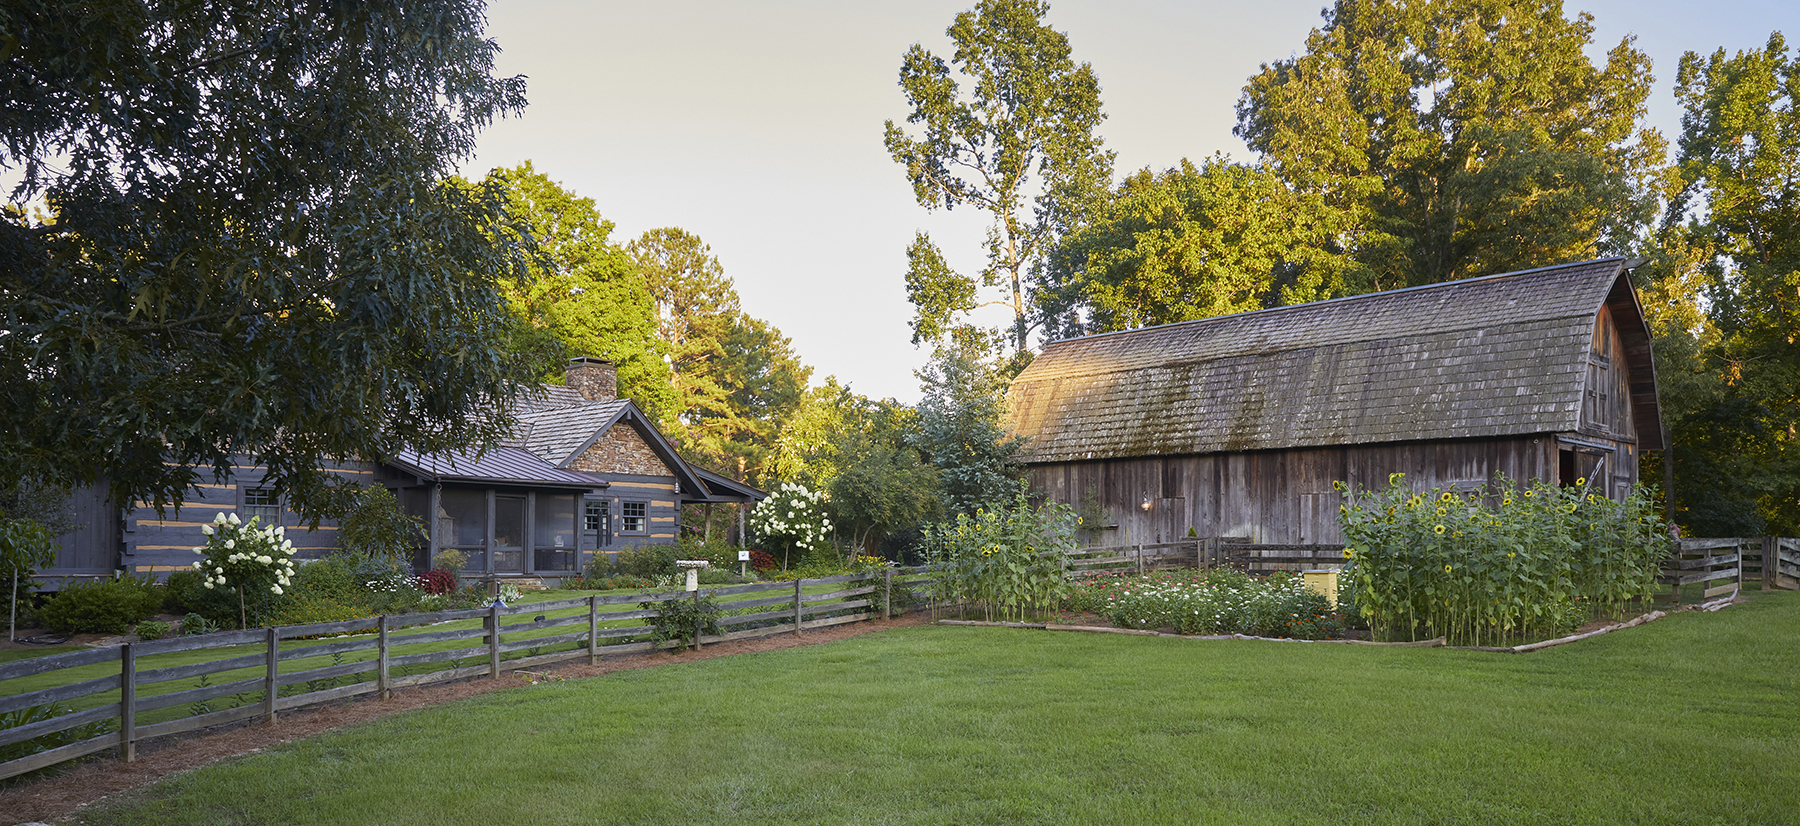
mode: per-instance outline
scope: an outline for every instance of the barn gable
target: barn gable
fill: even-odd
[[[1011,384],[1009,429],[1030,438],[1024,457],[1029,463],[1491,437],[1581,430],[1598,324],[1611,320],[1623,369],[1607,375],[1629,376],[1635,437],[1641,448],[1662,447],[1648,332],[1625,274],[1626,259],[1612,258],[1054,342]]]

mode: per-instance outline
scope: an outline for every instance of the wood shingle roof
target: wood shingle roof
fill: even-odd
[[[1628,303],[1635,337],[1642,337],[1642,373],[1649,377],[1647,334],[1624,275],[1625,259],[1611,258],[1053,342],[1011,383],[1008,428],[1030,438],[1023,458],[1031,463],[1576,431],[1597,313],[1606,304]]]

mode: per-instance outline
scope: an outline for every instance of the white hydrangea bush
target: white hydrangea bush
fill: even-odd
[[[295,571],[292,542],[285,538],[284,530],[281,526],[260,527],[256,516],[245,522],[235,513],[219,513],[210,525],[202,526],[201,530],[208,538],[207,544],[193,549],[200,558],[192,567],[203,575],[203,586],[209,589],[230,588],[238,592],[240,604],[240,622],[247,628],[247,603],[254,603],[260,606],[284,594]]]
[[[765,542],[778,543],[810,553],[827,547],[833,527],[827,512],[829,497],[825,491],[814,491],[801,484],[789,482],[779,486],[749,514],[748,520],[751,528]]]

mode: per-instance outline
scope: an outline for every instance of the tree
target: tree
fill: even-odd
[[[1012,307],[1014,319],[1010,336],[1015,351],[1026,351],[1029,331],[1026,276],[1055,234],[1075,224],[1104,197],[1114,156],[1093,132],[1102,119],[1098,82],[1089,64],[1074,64],[1067,36],[1040,22],[1050,7],[1040,0],[981,0],[975,9],[959,14],[947,32],[957,47],[951,63],[972,83],[966,94],[944,61],[916,43],[905,54],[899,80],[912,110],[907,122],[923,126],[917,139],[891,121],[886,122],[884,142],[895,161],[905,167],[919,203],[928,209],[970,206],[992,214],[985,269],[975,277],[954,273],[924,232],[909,247],[908,296],[915,306],[914,343],[939,340],[969,311],[994,303]],[[1007,297],[993,302],[978,301],[979,288],[1001,286]]]
[[[503,281],[516,324],[512,347],[532,358],[535,371],[545,379],[560,380],[570,357],[591,356],[609,359],[616,365],[619,396],[629,398],[654,418],[673,417],[680,408],[663,355],[650,288],[625,249],[611,242],[614,224],[602,218],[593,200],[575,195],[526,163],[515,169],[494,170],[487,179],[505,189],[511,213],[519,222],[531,249],[526,277]]]
[[[0,518],[0,569],[4,569],[8,580],[9,594],[9,640],[17,640],[16,623],[19,587],[24,584],[27,588],[42,584],[30,581],[39,568],[53,564],[58,547],[50,530],[33,520],[25,518]]]
[[[1722,48],[1706,59],[1690,51],[1681,60],[1675,93],[1685,110],[1677,170],[1680,186],[1667,211],[1660,246],[1687,254],[1669,255],[1654,286],[1659,291],[1684,297],[1688,313],[1660,326],[1656,347],[1660,380],[1668,373],[1680,380],[1665,416],[1674,437],[1677,515],[1683,526],[1702,535],[1790,534],[1800,529],[1800,222],[1800,55],[1790,54],[1783,37],[1775,32],[1763,49],[1728,56]]]
[[[1338,1],[1308,38],[1306,54],[1263,66],[1250,80],[1238,105],[1237,133],[1294,191],[1322,196],[1331,209],[1332,245],[1355,256],[1361,266],[1345,273],[1344,293],[1426,284],[1589,257],[1631,247],[1654,216],[1665,143],[1653,129],[1635,129],[1652,82],[1648,59],[1627,36],[1598,68],[1584,54],[1594,31],[1590,14],[1564,19],[1560,0]]]
[[[1094,220],[1061,238],[1052,253],[1036,300],[1048,335],[1060,337],[1175,322],[1259,309],[1278,303],[1298,303],[1327,297],[1341,289],[1341,275],[1353,262],[1324,250],[1330,245],[1329,214],[1320,197],[1292,192],[1275,174],[1217,156],[1197,168],[1188,161],[1157,175],[1146,169],[1126,178]]]
[[[923,396],[918,406],[919,430],[913,443],[938,470],[946,514],[971,514],[984,505],[1004,501],[1013,492],[1020,468],[1016,455],[1026,442],[1022,437],[1009,437],[1000,425],[1008,376],[988,362],[992,354],[984,340],[963,332],[935,350],[931,363],[916,373],[922,384]]]
[[[205,464],[227,474],[236,454],[251,454],[302,509],[343,501],[322,460],[470,446],[499,439],[526,365],[506,348],[507,318],[498,280],[523,264],[517,247],[496,241],[506,217],[503,191],[451,182],[453,163],[471,153],[479,127],[524,105],[524,79],[490,76],[496,45],[483,37],[482,7],[468,0],[318,4],[91,1],[80,5],[24,0],[0,8],[1,165],[20,172],[0,219],[0,422],[0,487],[28,476],[59,487],[108,480],[116,502],[179,503]]]
[[[674,415],[665,421],[667,428],[696,460],[728,475],[742,457],[753,471],[751,480],[760,480],[762,459],[773,443],[782,421],[799,405],[810,373],[793,351],[790,340],[765,322],[743,314],[734,286],[707,245],[696,236],[675,227],[648,231],[628,248],[650,291],[658,333],[665,351],[674,393]]]

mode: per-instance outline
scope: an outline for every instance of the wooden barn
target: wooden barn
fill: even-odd
[[[593,554],[678,540],[682,504],[755,502],[766,496],[759,490],[688,465],[656,427],[630,400],[617,398],[614,365],[603,360],[584,358],[571,361],[564,386],[544,385],[527,398],[511,440],[480,454],[473,450],[427,455],[405,452],[381,461],[348,462],[329,470],[359,484],[381,484],[394,492],[405,510],[429,525],[429,539],[416,550],[414,568],[428,569],[437,555],[453,548],[469,559],[466,576],[555,578],[577,572]],[[56,562],[42,577],[54,585],[68,579],[111,575],[114,570],[162,576],[192,564],[192,548],[205,541],[199,530],[221,512],[261,517],[261,524],[284,524],[300,558],[316,558],[337,547],[336,528],[330,521],[308,530],[279,494],[264,482],[262,468],[245,460],[227,480],[200,484],[197,494],[162,518],[142,502],[123,510],[107,502],[101,489],[79,490],[71,505],[81,527],[59,539],[62,549]]]
[[[1638,479],[1639,452],[1664,446],[1648,329],[1627,274],[1634,261],[1610,258],[1053,342],[1011,383],[1008,428],[1030,439],[1024,450],[1032,487],[1049,498],[1103,518],[1111,526],[1094,534],[1095,545],[1171,542],[1190,536],[1235,538],[1269,546],[1340,544],[1335,480],[1366,488],[1384,485],[1391,473],[1402,472],[1414,488],[1478,486],[1500,473],[1517,480],[1594,481],[1611,497],[1623,497]]]

